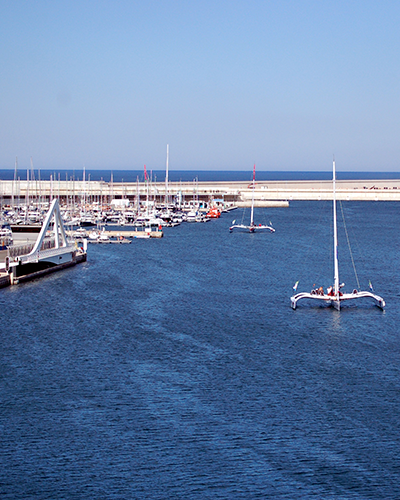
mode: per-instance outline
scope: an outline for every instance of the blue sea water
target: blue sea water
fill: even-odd
[[[384,313],[367,301],[345,306],[341,312],[304,301],[295,312],[289,307],[293,284],[300,279],[298,290],[309,290],[315,283],[327,287],[332,281],[331,206],[330,202],[292,202],[288,208],[255,209],[256,222],[272,221],[276,234],[229,234],[232,218],[248,220],[249,211],[237,210],[205,224],[186,224],[166,229],[163,239],[134,240],[131,245],[90,245],[86,263],[39,280],[0,291],[2,317],[0,341],[0,495],[2,499],[310,499],[400,499],[400,438],[399,235],[395,228],[400,224],[399,203],[375,202],[347,202],[342,204],[360,285],[366,289],[369,279],[388,304]],[[351,291],[356,280],[346,248],[346,233],[339,231],[340,278]]]
[[[207,171],[175,170],[169,171],[169,180],[173,182],[191,182],[197,179],[202,182],[215,181],[251,181],[253,173],[250,168],[249,171]],[[256,179],[261,181],[309,180],[332,180],[332,171],[256,171]],[[140,181],[144,181],[144,170],[86,170],[85,175],[86,180],[110,182],[112,177],[114,182],[136,182],[138,177]],[[50,177],[57,180],[83,179],[83,170],[34,170],[34,179],[50,180]],[[349,172],[337,171],[337,178],[345,180],[360,179],[400,179],[400,172]],[[165,182],[165,170],[154,170],[146,172],[154,181]],[[0,180],[14,180],[14,170],[7,169],[0,170]],[[22,180],[28,179],[26,170],[22,169],[17,172],[17,176]],[[28,174],[32,179],[32,172]]]

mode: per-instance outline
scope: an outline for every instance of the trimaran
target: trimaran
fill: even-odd
[[[311,299],[324,301],[338,310],[340,310],[341,304],[342,301],[369,297],[375,300],[376,305],[382,309],[385,307],[385,302],[382,297],[379,296],[372,292],[372,286],[370,282],[371,292],[367,291],[360,291],[355,289],[352,293],[342,293],[340,289],[345,285],[339,283],[338,249],[337,228],[336,199],[336,181],[335,160],[333,160],[333,221],[334,229],[333,233],[334,245],[334,285],[325,292],[322,287],[310,293],[303,292],[295,294],[291,298],[291,305],[293,309],[296,309],[297,303],[300,299]],[[293,289],[296,291],[298,283],[297,281]]]
[[[250,221],[250,225],[239,224],[235,224],[236,220],[232,222],[232,226],[229,229],[231,233],[235,229],[249,231],[247,232],[253,233],[257,231],[264,230],[268,230],[271,232],[275,232],[275,229],[273,227],[266,225],[260,225],[262,224],[256,225],[254,222],[254,203],[255,181],[255,166],[254,164],[253,172],[252,193],[251,216]]]

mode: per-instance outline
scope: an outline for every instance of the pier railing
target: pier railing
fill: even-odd
[[[74,252],[76,248],[75,244],[71,245],[68,245],[68,247],[51,248],[46,250],[40,250],[32,254],[23,255],[19,257],[22,263],[27,264],[27,263],[36,262],[53,257],[60,255],[65,255],[67,251]]]
[[[71,252],[75,250],[76,246],[75,242],[69,243],[67,247],[62,247],[56,248],[54,238],[44,241],[39,251],[32,255],[29,255],[32,251],[36,243],[27,243],[25,244],[12,246],[8,248],[8,255],[10,259],[15,260],[15,258],[20,258],[18,259],[25,263],[32,262],[37,262],[40,258],[57,256],[58,255],[65,253],[66,249],[70,249]]]

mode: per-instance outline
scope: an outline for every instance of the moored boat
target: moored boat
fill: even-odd
[[[210,208],[206,215],[207,218],[218,218],[222,215],[221,214],[220,210],[216,207],[211,207],[213,208]]]
[[[13,244],[13,237],[11,228],[8,222],[4,221],[0,221],[0,250],[4,250],[5,249]]]

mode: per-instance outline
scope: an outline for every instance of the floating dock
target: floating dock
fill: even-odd
[[[159,230],[157,231],[135,230],[105,230],[103,233],[111,238],[125,237],[126,238],[159,238],[163,237],[163,231]]]

